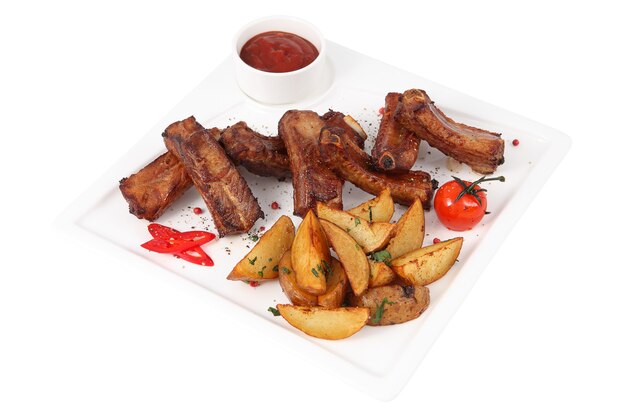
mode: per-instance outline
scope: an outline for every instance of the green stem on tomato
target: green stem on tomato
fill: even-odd
[[[482,207],[482,200],[478,194],[479,192],[483,192],[488,191],[482,188],[478,189],[474,189],[475,186],[483,182],[492,181],[496,181],[505,182],[505,177],[503,176],[488,178],[485,176],[482,177],[468,185],[466,185],[464,181],[457,177],[453,176],[452,178],[463,187],[463,190],[459,193],[454,202],[456,202],[466,194],[473,195]]]

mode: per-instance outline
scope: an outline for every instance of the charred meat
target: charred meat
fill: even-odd
[[[405,91],[401,98],[395,116],[396,120],[402,125],[413,132],[420,138],[436,149],[460,162],[467,164],[475,171],[481,173],[493,173],[504,161],[504,142],[501,138],[501,134],[491,132],[459,123],[454,121],[441,112],[423,90],[412,89]]]
[[[415,134],[398,123],[394,118],[401,94],[397,93],[388,93],[385,99],[385,106],[379,129],[372,152],[372,156],[375,164],[375,168],[382,171],[388,171],[405,172],[411,169],[417,159],[419,150],[420,140]]]
[[[351,116],[347,116],[340,112],[330,110],[322,116],[325,126],[330,127],[339,127],[344,129],[349,139],[353,141],[360,149],[364,149],[365,140],[368,138],[362,128]]]
[[[123,196],[128,203],[130,213],[141,219],[153,221],[160,217],[162,213],[193,184],[186,172],[184,165],[169,151],[154,160],[136,173],[120,181],[119,187]]]
[[[219,235],[222,236],[246,232],[250,229],[258,218],[263,218],[264,214],[246,182],[218,143],[219,135],[219,129],[205,130],[193,117],[171,124],[162,134],[167,148],[182,161],[188,174],[205,202],[212,216]]]
[[[310,210],[315,208],[317,200],[335,208],[342,208],[342,193],[343,181],[322,162],[319,145],[320,132],[325,124],[324,120],[316,113],[312,111],[305,111],[291,110],[286,112],[280,120],[278,128],[279,135],[284,142],[289,156],[294,192],[294,214],[303,217]]]
[[[241,121],[225,129],[221,132],[220,141],[227,154],[235,164],[242,165],[250,172],[261,176],[272,176],[280,178],[284,178],[291,175],[288,155],[283,141],[278,137],[268,137],[256,132],[247,126],[245,122]]]
[[[409,205],[418,199],[422,202],[425,208],[429,208],[433,190],[433,185],[429,174],[421,171],[410,171],[398,174],[390,174],[374,171],[373,162],[369,155],[354,145],[346,136],[345,129],[330,127],[322,130],[320,137],[320,150],[324,163],[342,178],[352,183],[370,194],[377,195],[386,188],[390,188],[393,200],[400,204]]]

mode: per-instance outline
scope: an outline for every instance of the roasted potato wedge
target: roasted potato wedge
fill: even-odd
[[[295,230],[292,220],[286,216],[281,216],[272,227],[265,232],[251,250],[233,269],[227,277],[230,280],[246,280],[259,281],[263,280],[274,279],[278,277],[278,265],[279,261],[285,252],[293,245]]]
[[[385,188],[378,196],[359,205],[347,211],[350,213],[371,222],[389,222],[394,214],[394,203],[389,189]]]
[[[370,274],[368,261],[362,249],[356,241],[347,233],[336,225],[326,220],[319,220],[331,246],[337,254],[344,269],[353,292],[358,295],[362,294],[368,287]]]
[[[416,200],[407,210],[398,221],[396,229],[395,236],[390,240],[386,249],[390,254],[392,259],[396,258],[414,250],[421,248],[424,239],[425,229],[425,223],[423,206],[420,200]]]
[[[327,282],[327,289],[326,293],[318,296],[317,303],[320,306],[328,308],[336,308],[341,307],[346,296],[349,284],[347,276],[343,267],[337,259],[332,258],[331,265],[331,269],[328,275]]]
[[[348,126],[349,126],[364,140],[368,139],[367,138],[367,134],[366,133],[361,126],[352,116],[348,115],[346,115],[345,117],[344,115],[344,120]]]
[[[292,267],[291,260],[291,252],[287,251],[281,259],[279,263],[279,282],[283,291],[294,305],[303,306],[315,306],[317,305],[329,308],[336,308],[342,305],[346,295],[349,284],[346,274],[340,262],[336,259],[332,257],[331,265],[326,284],[327,289],[326,293],[319,295],[310,294],[298,286],[296,278],[296,274]]]
[[[395,224],[376,222],[372,223],[364,219],[345,211],[332,208],[320,202],[317,202],[317,213],[320,219],[326,220],[338,226],[349,234],[363,249],[365,253],[373,252],[385,247],[393,235],[396,227]]]
[[[278,265],[279,281],[281,288],[292,304],[300,306],[314,306],[318,304],[318,296],[308,293],[298,286],[296,279],[296,274],[292,267],[291,256],[291,250],[287,250],[281,259]]]
[[[325,233],[313,211],[309,211],[298,228],[294,238],[291,253],[293,270],[296,272],[296,281],[299,287],[312,294],[318,295],[326,293],[326,278],[325,273],[330,267],[331,258],[328,244]]]
[[[418,286],[422,286],[430,284],[445,275],[454,264],[460,252],[463,242],[463,237],[458,237],[415,250],[391,261],[391,266],[395,273],[409,283]]]
[[[369,289],[360,296],[351,295],[349,299],[351,306],[360,307],[366,307],[370,309],[370,318],[366,324],[374,326],[397,324],[412,320],[420,316],[426,309],[430,302],[429,290],[427,287],[415,286],[388,285]]]
[[[368,260],[370,267],[370,272],[369,287],[377,287],[387,285],[391,283],[395,279],[396,275],[390,267],[383,262],[379,262],[369,259]]]
[[[278,304],[277,308],[283,318],[294,327],[309,335],[317,338],[333,340],[343,339],[351,336],[362,328],[368,320],[370,311],[368,308],[352,307],[343,307],[331,309],[323,307],[316,307],[296,306],[285,304]]]

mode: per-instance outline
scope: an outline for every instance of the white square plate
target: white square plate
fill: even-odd
[[[179,104],[61,216],[59,223],[66,229],[124,257],[149,273],[162,272],[186,279],[209,291],[229,313],[264,331],[275,340],[281,341],[350,383],[380,399],[391,399],[402,389],[436,338],[459,306],[505,237],[568,150],[571,140],[560,132],[329,42],[328,55],[332,78],[326,91],[314,100],[285,106],[263,106],[246,97],[236,86],[231,59],[227,59]],[[172,122],[193,115],[206,127],[225,127],[243,119],[253,128],[265,134],[275,134],[279,118],[288,108],[311,109],[321,114],[330,108],[351,115],[360,122],[368,134],[366,149],[370,151],[379,123],[379,108],[383,106],[386,93],[392,91],[401,92],[410,88],[424,88],[443,112],[458,121],[503,134],[506,141],[505,164],[498,168],[497,175],[505,175],[506,183],[487,183],[490,214],[472,231],[461,233],[452,232],[439,225],[433,210],[426,214],[426,245],[436,238],[445,239],[460,235],[466,238],[459,261],[445,277],[431,285],[431,305],[419,319],[399,325],[382,327],[366,327],[351,338],[339,341],[324,341],[304,335],[267,311],[269,306],[288,301],[277,282],[266,283],[256,288],[224,279],[236,262],[245,255],[253,243],[248,235],[226,237],[204,247],[217,263],[213,268],[196,266],[171,257],[149,252],[138,246],[149,238],[146,221],[140,221],[128,213],[128,207],[117,188],[119,180],[138,170],[165,151],[160,132]],[[243,173],[266,215],[264,220],[258,220],[252,232],[263,226],[269,228],[281,214],[291,214],[293,207],[291,183],[252,175],[242,169]],[[191,208],[205,205],[193,187],[157,221],[181,230],[189,230],[193,227],[214,230],[209,214],[194,215]],[[455,175],[470,180],[480,177],[464,166],[450,171],[445,155],[423,143],[415,168],[427,171],[442,184]],[[344,189],[344,206],[348,208],[372,197],[347,183]],[[274,211],[269,207],[274,200],[282,208]],[[405,209],[396,206],[395,221]],[[520,146],[512,147],[511,140],[520,139]],[[292,216],[297,227],[301,219]]]

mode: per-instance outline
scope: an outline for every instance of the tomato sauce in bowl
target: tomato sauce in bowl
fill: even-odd
[[[292,33],[280,31],[270,31],[257,34],[246,42],[241,49],[240,56],[244,62],[252,67],[261,71],[276,73],[292,72],[303,68],[309,65],[318,57],[319,53],[317,49],[311,42],[300,36]]]

